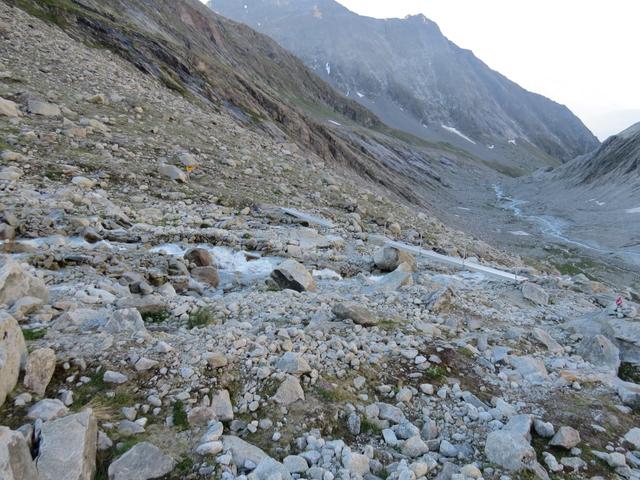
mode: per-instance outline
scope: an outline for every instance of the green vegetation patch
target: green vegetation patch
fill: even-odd
[[[190,314],[187,323],[188,328],[192,329],[196,327],[203,327],[214,323],[215,319],[213,313],[209,308],[203,307]]]

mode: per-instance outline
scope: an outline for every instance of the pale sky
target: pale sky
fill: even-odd
[[[634,0],[337,0],[358,14],[379,17],[402,17],[408,14],[422,13],[438,24],[445,35],[460,46],[471,50],[488,65],[529,90],[542,94],[568,106],[576,114],[600,137],[605,137],[640,120],[640,1]]]

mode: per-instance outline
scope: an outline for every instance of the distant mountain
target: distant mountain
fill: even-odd
[[[435,23],[420,15],[399,19],[380,20],[357,15],[333,0],[211,0],[208,6],[223,15],[244,23],[270,36],[296,55],[344,94],[368,107],[390,125],[431,140],[439,135],[445,139],[456,138],[476,154],[480,150],[507,149],[520,144],[530,157],[538,150],[541,158],[547,156],[566,161],[597,148],[599,141],[569,109],[544,97],[527,91],[490,68],[468,51],[460,48],[446,38]],[[537,163],[532,169],[545,165]]]

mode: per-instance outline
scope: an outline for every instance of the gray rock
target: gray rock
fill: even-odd
[[[515,415],[511,417],[503,429],[503,430],[510,431],[517,434],[521,435],[527,442],[531,442],[531,430],[533,422],[532,416],[528,414],[522,414],[518,415]]]
[[[4,426],[0,426],[0,478],[4,480],[38,480],[38,474],[30,452],[29,447],[22,433],[10,429]]]
[[[281,384],[273,397],[273,400],[282,405],[287,406],[297,401],[305,399],[304,392],[298,378],[289,375]]]
[[[547,349],[549,351],[553,353],[563,353],[564,349],[551,335],[544,330],[540,328],[534,328],[533,331],[534,338],[544,345]]]
[[[347,426],[349,431],[354,435],[359,435],[361,430],[361,423],[360,416],[356,412],[352,412],[349,416],[347,420]]]
[[[113,371],[107,370],[103,376],[103,380],[105,383],[122,384],[128,382],[128,377],[121,373]]]
[[[110,315],[104,325],[104,330],[110,333],[123,333],[127,332],[131,333],[146,332],[146,328],[140,312],[135,308],[126,308],[117,310]]]
[[[173,165],[163,165],[158,168],[158,172],[162,175],[174,181],[177,181],[183,183],[187,183],[188,179],[186,172],[177,167]]]
[[[458,449],[452,444],[445,439],[443,439],[440,443],[439,449],[439,453],[444,456],[447,457],[453,457],[453,458],[457,457],[458,453]]]
[[[537,435],[543,438],[552,438],[555,434],[555,430],[554,425],[548,422],[545,422],[539,419],[534,419],[534,429]]]
[[[543,306],[548,305],[549,301],[549,296],[547,292],[541,287],[535,284],[531,283],[524,283],[521,290],[524,298],[528,300],[537,305]]]
[[[253,472],[248,476],[248,480],[271,480],[277,478],[284,480],[290,480],[291,476],[289,470],[281,463],[270,457],[266,457],[258,463]]]
[[[567,426],[562,426],[549,442],[549,445],[561,447],[569,450],[577,446],[581,441],[580,435],[578,431],[571,427]]]
[[[56,356],[54,351],[49,348],[36,349],[29,355],[26,366],[26,371],[23,383],[26,388],[37,395],[42,396],[45,392],[48,385],[54,373],[56,365]]]
[[[413,284],[412,267],[404,262],[398,268],[377,281],[365,291],[370,294],[379,293],[389,293],[397,290],[401,287],[411,285]]]
[[[126,437],[140,434],[145,432],[144,427],[138,423],[134,422],[130,420],[123,420],[118,423],[117,428],[119,434]]]
[[[175,461],[169,456],[165,454],[158,448],[152,444],[147,442],[142,442],[137,444],[124,454],[109,465],[108,472],[109,480],[147,480],[156,479],[164,476],[171,472],[175,466]]]
[[[367,309],[353,302],[337,303],[332,309],[333,314],[340,320],[350,320],[357,324],[364,326],[372,326],[377,325],[378,319],[374,314]]]
[[[308,291],[314,291],[316,287],[312,276],[303,265],[296,261],[289,259],[281,263],[271,274],[272,278],[280,288],[294,290],[299,292]]]
[[[33,297],[41,299],[44,303],[48,301],[48,291],[43,281],[29,272],[28,267],[15,262],[8,257],[4,257],[4,264],[0,270],[0,304],[4,304],[10,307],[18,300],[24,297]]]
[[[277,369],[283,372],[295,375],[301,375],[311,371],[309,364],[301,354],[292,352],[286,352],[279,360],[276,365]]]
[[[410,266],[412,270],[416,271],[416,259],[409,253],[390,246],[385,246],[376,252],[373,258],[374,263],[379,270],[387,272],[392,272],[403,263],[405,263]]]
[[[4,311],[0,311],[0,406],[3,404],[7,396],[15,387],[18,381],[22,360],[26,357],[27,351],[22,331],[13,317]]]
[[[97,421],[90,409],[79,413],[43,423],[40,437],[39,452],[36,462],[39,480],[59,480],[63,479],[76,480],[92,480],[96,470],[97,428]]]
[[[68,409],[59,399],[44,399],[31,407],[27,413],[27,418],[34,420],[36,419],[40,419],[46,422],[63,416],[67,414]]]
[[[283,459],[283,464],[289,473],[305,473],[309,468],[306,460],[302,457],[298,455],[289,455]]]
[[[548,379],[548,372],[543,362],[539,359],[526,356],[521,357],[517,356],[510,356],[509,361],[516,371],[528,382],[534,384],[540,384]]]
[[[236,436],[225,435],[222,438],[224,450],[231,452],[233,463],[238,467],[242,467],[249,461],[256,465],[269,456],[259,448],[243,440]]]
[[[192,277],[197,281],[215,288],[219,287],[220,279],[217,268],[214,266],[205,266],[201,267],[194,267],[190,272]]]
[[[529,468],[530,465],[536,461],[536,454],[534,449],[525,439],[521,434],[502,430],[490,432],[487,438],[485,448],[485,453],[490,462],[508,470],[515,471],[520,471]]]
[[[20,116],[20,112],[16,103],[12,101],[0,97],[0,116],[12,117],[16,117]]]
[[[576,352],[583,357],[587,361],[596,366],[605,368],[617,372],[621,364],[620,355],[620,350],[606,337],[602,335],[598,335],[590,337],[586,337],[579,345]]]
[[[406,419],[401,409],[392,405],[384,403],[376,403],[379,410],[378,417],[384,420],[388,420],[394,423],[400,423]]]
[[[37,100],[29,100],[27,103],[27,111],[33,114],[43,116],[61,116],[61,111],[59,106],[54,104]]]
[[[226,390],[221,390],[212,396],[211,403],[211,407],[213,410],[217,419],[221,421],[230,421],[234,419],[233,407],[230,398],[229,392]]]
[[[636,427],[630,430],[625,434],[624,439],[627,442],[632,445],[635,450],[640,450],[640,428]]]

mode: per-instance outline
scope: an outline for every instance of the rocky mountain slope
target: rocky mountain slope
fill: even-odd
[[[527,170],[551,163],[550,157],[566,161],[595,149],[599,142],[576,116],[565,107],[539,95],[526,91],[497,72],[493,71],[469,51],[461,49],[444,37],[436,24],[421,15],[400,19],[379,20],[360,16],[349,11],[333,0],[301,0],[297,1],[263,0],[211,0],[208,6],[223,15],[246,24],[270,36],[299,57],[340,91],[376,112],[388,124],[428,139],[441,138],[460,143],[477,155],[494,157],[496,147],[502,157],[512,156],[512,162]],[[526,157],[521,159],[522,149],[527,151]]]
[[[0,418],[0,478],[27,480],[92,479],[371,479],[638,478],[640,465],[638,360],[638,293],[629,288],[619,291],[581,276],[558,276],[526,266],[522,260],[448,228],[433,217],[400,201],[394,191],[303,144],[295,148],[268,129],[248,122],[233,108],[211,108],[216,103],[180,89],[153,70],[141,70],[139,53],[158,41],[159,24],[139,9],[160,2],[123,2],[118,23],[104,24],[104,10],[93,11],[83,2],[38,2],[56,8],[47,14],[0,1]],[[410,255],[390,240],[438,252],[529,278],[520,285]],[[101,48],[77,28],[92,21],[125,43],[129,49]],[[141,20],[154,35],[133,28]],[[69,18],[69,8],[85,12]]]

